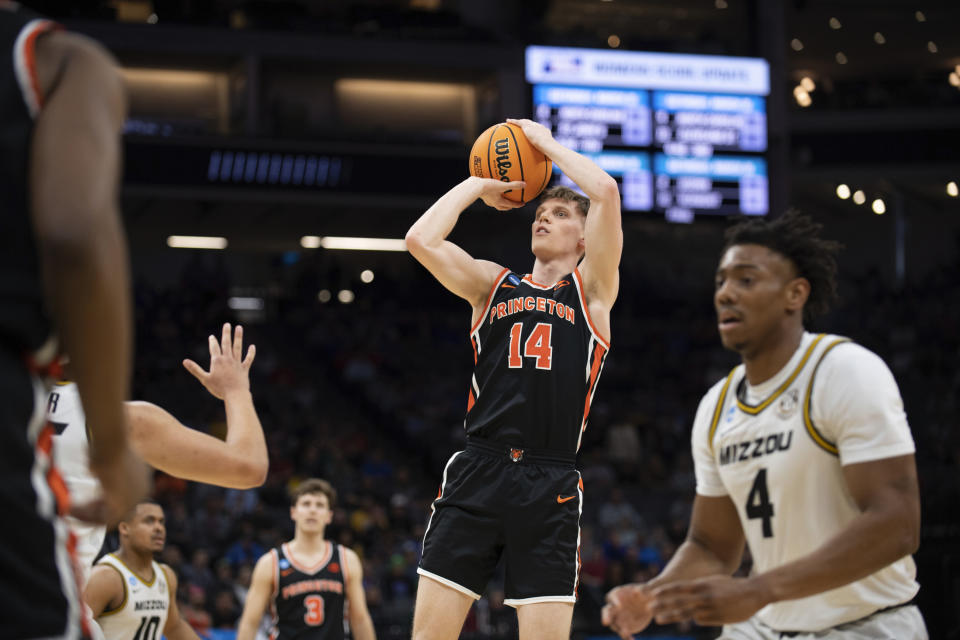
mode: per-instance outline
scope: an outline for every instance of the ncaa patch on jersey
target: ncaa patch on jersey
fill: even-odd
[[[512,273],[507,276],[507,280],[512,284],[515,286],[519,285],[521,281],[519,277]]]
[[[137,584],[137,578],[133,576],[129,576],[128,581],[131,586],[136,586]]]
[[[795,414],[799,406],[799,389],[791,389],[785,392],[777,404],[777,414],[782,419],[788,419]]]
[[[279,562],[279,568],[282,569],[286,569],[290,567],[290,565],[289,561],[285,559],[281,559]]]

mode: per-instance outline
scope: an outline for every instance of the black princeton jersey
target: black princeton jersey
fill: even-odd
[[[344,615],[346,598],[345,553],[341,545],[326,542],[327,550],[323,559],[311,568],[295,560],[287,543],[272,550],[275,573],[274,583],[275,589],[271,606],[273,618],[270,640],[344,640]]]
[[[39,35],[54,28],[55,24],[9,2],[0,1],[0,144],[0,263],[0,348],[5,347],[17,353],[37,350],[50,335],[50,327],[43,300],[38,258],[31,223],[29,191],[28,193],[30,146],[35,118],[43,104],[35,73],[35,45]]]
[[[471,332],[475,366],[468,397],[468,406],[465,422],[467,434],[525,448],[574,453],[579,449],[581,436],[586,427],[591,403],[609,346],[592,325],[586,307],[580,275],[577,269],[549,287],[536,284],[529,275],[522,276],[505,269],[496,280],[483,313]]]

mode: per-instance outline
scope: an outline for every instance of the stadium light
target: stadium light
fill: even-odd
[[[386,251],[406,251],[405,239],[356,237],[341,237],[327,236],[320,238],[320,246],[326,249],[355,250]]]
[[[886,212],[886,208],[884,200],[880,198],[876,198],[872,203],[872,209],[874,213],[878,215],[882,215]]]
[[[946,190],[948,195],[952,197],[958,197],[960,194],[960,189],[956,181],[951,181],[947,183]]]
[[[851,197],[851,190],[849,186],[845,184],[841,184],[837,186],[836,191],[838,198],[845,200]]]
[[[800,85],[803,89],[809,93],[814,91],[816,89],[816,85],[813,79],[809,76],[805,76],[800,80]]]
[[[361,281],[365,283],[371,283],[374,279],[375,275],[373,271],[369,269],[366,269],[361,272],[360,277]]]
[[[853,193],[852,197],[855,204],[860,205],[865,204],[866,198],[864,191],[858,189]]]
[[[249,297],[236,296],[228,298],[228,307],[231,309],[241,311],[260,311],[264,309],[265,305],[265,299],[258,297]]]
[[[226,248],[228,244],[227,238],[221,237],[195,236],[180,236],[175,235],[167,237],[167,245],[172,248],[205,249],[210,249],[221,250]]]

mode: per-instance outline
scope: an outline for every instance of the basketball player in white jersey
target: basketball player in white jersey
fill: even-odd
[[[176,602],[177,578],[172,569],[154,560],[154,554],[162,551],[165,541],[165,520],[162,508],[156,503],[145,501],[137,505],[118,525],[120,545],[118,550],[101,558],[92,570],[84,592],[84,597],[102,631],[106,640],[158,640],[162,635],[169,640],[200,640],[198,636],[184,619],[180,617]]]
[[[625,639],[655,620],[660,625],[688,620],[707,625],[723,625],[722,640],[849,639],[927,640],[927,633],[920,611],[910,603],[919,589],[911,556],[919,545],[920,507],[913,443],[899,391],[891,372],[877,355],[843,337],[805,332],[804,321],[826,310],[836,294],[836,243],[819,238],[820,224],[792,212],[774,221],[752,220],[730,229],[717,272],[714,299],[722,345],[741,354],[742,363],[706,393],[696,414],[692,437],[697,486],[688,536],[661,574],[647,583],[621,586],[608,594],[602,620]],[[755,564],[749,578],[730,577],[739,568],[745,541]]]
[[[220,341],[213,336],[209,336],[210,368],[209,373],[192,360],[183,360],[184,367],[199,380],[210,393],[224,402],[227,420],[226,441],[184,426],[165,410],[148,402],[126,402],[127,434],[134,451],[152,466],[178,478],[235,488],[248,488],[262,485],[267,472],[268,456],[263,431],[255,409],[249,387],[249,369],[255,357],[255,346],[249,346],[246,358],[242,357],[243,330],[239,325],[232,332],[230,324],[224,324]],[[62,382],[53,388],[48,398],[48,420],[56,431],[54,450],[55,458],[70,491],[72,504],[85,505],[96,501],[100,494],[100,485],[89,471],[88,430],[76,385]],[[105,527],[70,517],[68,521],[77,541],[77,560],[83,584],[105,537]]]

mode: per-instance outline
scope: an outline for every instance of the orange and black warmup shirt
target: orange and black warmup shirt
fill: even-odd
[[[35,120],[43,102],[35,71],[35,44],[41,34],[56,28],[56,24],[12,3],[0,0],[0,123],[0,243],[0,346],[18,354],[35,351],[47,340],[51,328],[43,301],[38,256],[31,223],[29,188],[30,144]]]
[[[587,310],[579,270],[567,275],[552,286],[544,286],[533,281],[529,275],[523,276],[505,269],[498,277],[491,291],[483,314],[471,331],[475,366],[468,397],[468,409],[465,420],[467,434],[522,448],[572,453],[579,449],[581,436],[586,427],[591,403],[609,345],[593,326]]]
[[[323,558],[313,566],[306,566],[295,558],[286,543],[272,550],[274,565],[274,592],[271,606],[273,617],[273,626],[270,636],[271,640],[343,640],[345,635],[344,616],[346,597],[346,574],[347,570],[345,553],[340,545],[326,541],[326,552]]]

